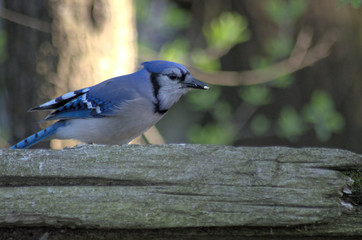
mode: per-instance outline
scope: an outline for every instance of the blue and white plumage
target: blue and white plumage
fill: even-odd
[[[206,84],[194,78],[186,68],[182,65],[177,63],[166,61],[150,61],[142,64],[144,68],[132,74],[113,78],[100,83],[94,86],[67,93],[30,110],[30,111],[41,110],[55,110],[43,120],[60,120],[49,127],[42,130],[18,143],[11,147],[12,149],[23,148],[27,148],[45,139],[76,139],[86,143],[105,144],[125,144],[143,133],[162,118],[169,108],[179,100],[181,96],[188,92],[190,88],[203,89],[209,89]]]

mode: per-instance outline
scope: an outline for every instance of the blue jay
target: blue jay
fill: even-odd
[[[156,60],[142,63],[144,68],[139,71],[128,75],[116,77],[105,81],[91,87],[85,88],[67,93],[30,110],[30,111],[43,110],[55,110],[43,120],[59,120],[52,125],[32,135],[16,144],[11,147],[12,149],[27,148],[45,139],[76,139],[86,143],[105,144],[125,144],[143,133],[160,120],[165,114],[180,98],[192,88],[208,90],[208,85],[194,78],[190,73],[183,65],[173,62]]]

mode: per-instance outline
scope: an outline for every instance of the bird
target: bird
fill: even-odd
[[[191,89],[210,89],[207,84],[193,77],[186,67],[178,63],[161,60],[153,60],[142,63],[143,68],[133,73],[109,79],[93,86],[66,93],[65,94],[29,110],[30,111],[48,110],[53,111],[42,120],[57,120],[54,124],[32,135],[12,146],[11,149],[25,149],[43,140],[58,139],[75,139],[85,143],[92,144],[119,145],[128,143],[142,134],[159,121],[178,100]]]

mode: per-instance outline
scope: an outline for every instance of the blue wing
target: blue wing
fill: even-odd
[[[68,119],[80,118],[99,117],[103,117],[107,113],[112,112],[112,103],[109,101],[104,101],[89,94],[91,93],[85,93],[60,107],[45,118],[44,120]]]
[[[103,82],[90,88],[82,94],[79,94],[71,99],[60,101],[56,103],[58,108],[45,118],[44,120],[72,119],[79,118],[97,118],[115,115],[116,111],[122,103],[132,99],[136,94],[134,89],[127,79],[121,79],[125,77],[118,77]],[[43,110],[39,107],[32,110]],[[53,100],[48,102],[55,102]],[[46,105],[47,109],[49,109]]]
[[[50,120],[84,118],[98,118],[112,116],[116,114],[120,111],[122,104],[139,97],[143,97],[151,100],[153,99],[153,95],[151,83],[149,79],[149,73],[144,69],[141,70],[132,74],[109,79],[94,86],[67,93],[57,98],[32,109],[30,110],[49,110],[56,109],[43,120]]]

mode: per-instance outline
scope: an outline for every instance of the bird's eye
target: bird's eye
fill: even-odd
[[[172,80],[173,80],[177,79],[177,75],[174,74],[170,74],[168,77]]]

